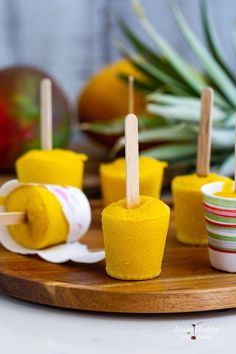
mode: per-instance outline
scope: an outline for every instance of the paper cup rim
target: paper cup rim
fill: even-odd
[[[209,197],[213,198],[217,200],[231,201],[236,203],[236,198],[232,198],[219,196],[214,195],[213,193],[221,192],[224,182],[214,182],[206,184],[205,185],[201,187],[201,191],[203,195]],[[209,189],[211,189],[211,193],[209,190]],[[215,190],[212,191],[212,189],[213,189]],[[214,187],[216,188],[213,188]]]

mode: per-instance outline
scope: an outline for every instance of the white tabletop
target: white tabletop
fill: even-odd
[[[119,353],[126,354],[156,354],[199,353],[203,354],[228,352],[227,354],[235,353],[236,321],[236,310],[232,310],[180,315],[123,315],[94,313],[65,310],[36,305],[16,300],[0,295],[0,354],[7,354],[86,354],[115,354]],[[196,334],[196,340],[191,340],[191,324],[201,322],[197,327]]]

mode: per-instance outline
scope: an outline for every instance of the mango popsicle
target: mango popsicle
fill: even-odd
[[[213,92],[210,88],[206,88],[202,91],[201,106],[201,115],[199,135],[198,146],[197,173],[192,175],[178,176],[172,181],[172,187],[175,215],[175,226],[177,238],[180,242],[191,245],[205,245],[208,241],[205,225],[203,202],[203,197],[200,190],[203,185],[211,182],[222,181],[227,181],[226,177],[215,175],[217,174],[209,174],[210,158],[210,143],[212,119]]]
[[[126,176],[125,167],[125,158],[119,158],[114,161],[110,163],[104,163],[100,165],[100,173],[101,189],[103,198],[103,202],[105,206],[122,199],[125,197],[125,180]],[[165,162],[159,161],[154,159],[150,157],[141,156],[139,159],[140,192],[141,195],[150,196],[157,198],[160,198],[162,183],[163,179],[164,169],[168,164]]]
[[[56,184],[73,186],[82,189],[83,183],[84,163],[87,159],[86,155],[77,153],[67,150],[58,149],[48,150],[49,151],[41,150],[32,150],[27,152],[16,161],[16,170],[19,181],[25,183],[36,182],[34,183]]]
[[[109,275],[115,278],[126,280],[141,280],[154,278],[160,274],[165,245],[166,237],[168,228],[170,211],[168,206],[158,199],[148,196],[141,196],[139,207],[131,209],[126,209],[126,199],[121,200],[106,207],[102,214],[103,231],[106,255],[106,270]]]
[[[102,213],[102,224],[104,241],[106,256],[106,268],[107,274],[117,279],[130,280],[141,280],[154,278],[160,274],[165,244],[169,221],[169,207],[156,198],[148,196],[139,196],[139,168],[138,145],[138,131],[137,116],[130,114],[126,117],[125,126],[126,162],[126,198],[107,206]]]
[[[17,176],[20,182],[29,183],[35,183],[56,184],[74,186],[81,189],[83,185],[84,163],[87,159],[86,154],[81,154],[66,150],[58,149],[52,149],[52,109],[51,86],[51,81],[47,79],[43,79],[41,85],[41,144],[42,150],[31,150],[20,157],[16,162],[16,170]]]
[[[84,194],[79,189],[72,187],[64,187],[56,185],[23,185],[16,182],[16,187],[4,199],[5,210],[11,215],[11,213],[18,212],[24,213],[25,217],[21,223],[9,224],[8,229],[13,239],[22,246],[31,249],[42,249],[50,246],[68,242],[73,242],[78,240],[87,231],[91,221],[91,212],[88,200]]]
[[[172,190],[174,203],[175,217],[175,226],[177,239],[184,244],[197,245],[206,245],[208,241],[207,230],[206,232],[203,204],[203,199],[201,191],[202,186],[208,183],[222,181],[228,181],[229,179],[223,176],[219,176],[211,173],[204,177],[197,176],[196,174],[180,176],[175,177],[172,183]]]

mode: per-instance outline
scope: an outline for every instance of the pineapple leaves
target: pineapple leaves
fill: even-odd
[[[146,61],[151,63],[158,67],[161,71],[170,76],[176,80],[181,80],[181,78],[171,64],[162,57],[158,53],[153,50],[139,39],[132,30],[128,27],[124,21],[120,20],[121,21],[118,21],[119,26],[125,36],[126,39],[132,46]]]
[[[221,47],[213,20],[209,11],[208,5],[206,0],[201,0],[201,13],[203,28],[206,40],[208,47],[211,52],[212,55],[221,67],[225,72],[234,82],[236,85],[236,80],[233,73],[225,62],[224,58],[223,58],[221,53],[223,53],[224,52]]]
[[[144,13],[142,6],[138,0],[132,0],[133,6],[136,13],[139,16],[140,22],[143,27],[145,31],[149,36],[168,61],[173,67],[181,78],[183,82],[189,85],[196,95],[199,95],[201,91],[207,84],[207,82],[191,68],[187,62],[174,50],[163,37],[159,35],[151,24],[147,19]]]
[[[151,113],[157,113],[162,116],[166,114],[165,118],[173,118],[182,120],[187,120],[190,122],[198,122],[200,113],[200,100],[196,98],[184,97],[179,96],[179,97],[162,93],[155,92],[146,96],[147,102],[152,102],[147,105],[147,110]],[[213,113],[213,117],[215,122],[219,122],[225,118],[225,114],[219,107],[215,106]],[[170,115],[167,113],[170,112]]]
[[[230,104],[235,107],[236,88],[234,83],[229,76],[227,76],[223,69],[202,44],[199,40],[195,34],[191,29],[183,16],[179,8],[176,5],[173,10],[175,17],[180,28],[185,38],[203,65],[204,69],[208,74],[211,79],[215,84],[218,87],[219,91],[224,93],[224,97],[226,101]]]
[[[116,135],[118,136],[123,135],[124,131],[124,117],[122,116],[123,117],[118,117],[108,122],[109,121],[102,121],[81,123],[79,126],[79,130],[82,131],[89,131],[95,133],[97,133],[103,135]],[[156,128],[159,127],[165,126],[168,124],[160,117],[156,117],[145,115],[141,116],[143,117],[139,117],[138,124],[139,122],[139,128],[140,130],[145,129],[150,129],[154,127]]]
[[[197,137],[196,133],[183,124],[179,124],[179,125],[163,127],[149,129],[139,130],[139,143],[151,143],[156,141],[160,142],[177,141],[184,142],[182,141],[187,141],[191,142],[196,141]],[[111,151],[110,156],[111,158],[115,157],[118,152],[124,147],[125,143],[124,137],[120,137],[114,145]]]
[[[164,145],[145,150],[141,152],[141,155],[148,156],[158,159],[167,161],[172,162],[178,161],[183,159],[196,156],[197,148],[196,144],[167,144],[169,145]]]
[[[189,92],[187,87],[187,92],[185,86],[183,85],[178,81],[177,81],[168,74],[163,71],[157,66],[146,61],[140,55],[134,54],[130,52],[120,44],[119,47],[120,52],[129,59],[136,68],[147,77],[149,78],[149,82],[155,82],[156,84],[155,90],[156,89],[158,85],[160,90],[164,84],[164,89],[169,88],[169,91],[173,92],[174,94],[187,95],[191,93],[191,91]]]

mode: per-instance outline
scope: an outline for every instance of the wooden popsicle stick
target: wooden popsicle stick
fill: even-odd
[[[129,87],[128,104],[128,112],[130,113],[134,113],[134,77],[130,75],[129,78]]]
[[[213,104],[213,99],[214,93],[212,89],[208,87],[203,89],[201,96],[201,105],[200,126],[198,138],[197,168],[196,172],[198,176],[203,177],[208,175],[210,167],[211,143],[212,118]]]
[[[49,79],[44,79],[41,81],[40,90],[40,109],[41,115],[40,119],[41,131],[41,149],[44,150],[51,150],[53,146],[52,141],[52,89],[51,80]]]
[[[137,116],[133,114],[128,114],[125,119],[125,148],[126,170],[126,200],[127,208],[133,208],[139,206],[140,202],[139,185],[139,159],[138,136],[138,123]]]
[[[0,215],[0,224],[1,226],[6,225],[4,226],[11,225],[15,225],[19,224],[26,223],[27,219],[26,217],[26,213],[24,212],[1,212]]]

